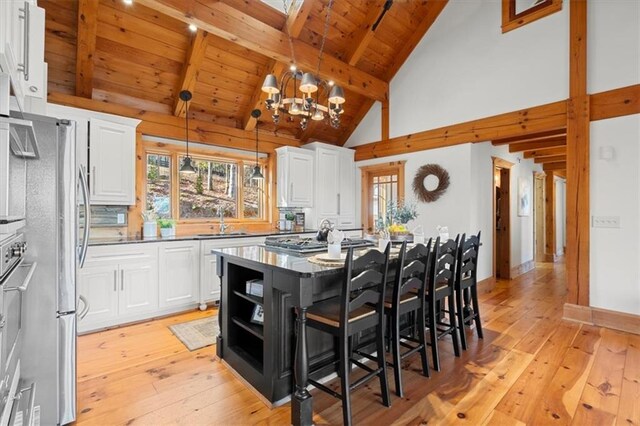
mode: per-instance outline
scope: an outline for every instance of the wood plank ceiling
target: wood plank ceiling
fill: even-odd
[[[347,101],[340,130],[333,129],[326,123],[312,123],[306,132],[300,131],[298,123],[283,118],[277,128],[271,121],[271,113],[264,111],[260,90],[265,75],[275,69],[283,70],[287,65],[259,52],[202,30],[192,33],[185,22],[133,1],[133,5],[127,5],[121,0],[39,0],[46,11],[45,61],[49,64],[49,92],[73,95],[169,115],[185,114],[176,95],[184,88],[189,88],[194,94],[189,113],[191,118],[236,128],[253,129],[247,114],[258,104],[264,113],[260,122],[263,130],[294,136],[304,141],[311,139],[340,144],[345,142],[376,99],[388,96],[385,92],[368,97],[345,89]],[[371,33],[371,27],[381,12],[384,0],[334,0],[324,54],[385,83],[391,79],[446,4],[446,0],[415,1],[411,0],[396,0],[375,31]],[[289,21],[283,13],[258,0],[222,0],[228,10],[253,18],[278,31],[289,31],[302,48],[319,49],[329,0],[299,0]]]

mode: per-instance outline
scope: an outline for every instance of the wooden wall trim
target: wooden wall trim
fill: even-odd
[[[565,303],[563,311],[563,319],[622,331],[635,334],[640,334],[640,315],[636,315],[627,313],[586,306]]]
[[[382,102],[381,109],[381,138],[384,140],[389,139],[390,133],[390,120],[389,101],[387,100]]]
[[[355,156],[356,161],[389,156],[472,142],[480,142],[514,136],[532,134],[547,130],[564,129],[566,125],[566,101],[561,101],[552,103],[480,119],[380,141],[355,147],[356,152]]]
[[[287,34],[222,2],[185,2],[181,0],[136,0],[136,3],[141,4],[185,23],[193,23],[204,30],[219,37],[284,63],[290,63],[292,59]],[[340,60],[329,55],[324,55],[319,74],[324,78],[331,79],[344,88],[369,98],[383,101],[388,91],[388,83]],[[293,42],[297,65],[303,69],[316,70],[319,49],[293,38]]]
[[[539,6],[535,6],[529,11],[525,11],[519,14],[515,14],[515,0],[502,0],[502,32],[505,33],[535,21],[559,11],[562,9],[562,0],[548,0]]]
[[[535,262],[532,258],[532,260],[527,261],[519,265],[512,267],[510,271],[510,279],[514,279],[521,275],[522,275],[534,269],[535,267]]]
[[[593,121],[640,113],[640,84],[634,85],[603,92],[591,95],[590,104],[590,119]]]

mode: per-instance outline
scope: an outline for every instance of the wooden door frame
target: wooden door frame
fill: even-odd
[[[502,280],[503,279],[511,277],[511,230],[510,223],[511,203],[510,190],[511,186],[510,182],[511,174],[511,169],[515,164],[501,158],[492,156],[491,182],[493,203],[492,218],[493,228],[492,226],[493,238],[493,260],[492,265],[494,278],[497,278],[496,262],[497,256],[497,246],[496,217],[496,204],[495,183],[494,178],[496,168],[508,171],[509,178],[506,182],[509,196],[508,213],[505,217],[506,228],[507,228],[509,238],[507,238],[508,270],[505,277],[501,275]],[[501,187],[506,183],[501,181]]]
[[[389,162],[360,167],[361,173],[361,222],[362,226],[365,231],[369,230],[369,219],[373,214],[372,207],[369,203],[369,198],[370,194],[369,182],[372,177],[377,175],[394,174],[398,174],[398,200],[404,200],[405,185],[404,178],[406,161],[401,161]]]
[[[533,202],[534,210],[534,238],[533,242],[534,248],[534,260],[537,262],[545,262],[547,258],[546,253],[546,246],[545,242],[546,232],[545,193],[546,182],[545,181],[546,173],[534,171],[533,173],[534,185],[534,204]],[[542,195],[543,199],[542,208],[542,212],[538,212],[536,206],[537,200],[536,183],[537,179],[542,181]],[[538,236],[537,231],[539,219],[542,221],[542,251],[538,252]]]

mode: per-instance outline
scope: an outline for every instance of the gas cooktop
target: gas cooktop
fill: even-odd
[[[265,241],[265,246],[269,249],[273,249],[286,252],[303,254],[326,251],[328,243],[325,241],[319,241],[314,238],[286,237],[267,237]],[[356,248],[373,246],[374,244],[370,241],[362,239],[346,239],[342,241],[342,249],[353,247]]]

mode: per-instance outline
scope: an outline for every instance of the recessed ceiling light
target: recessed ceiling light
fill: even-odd
[[[197,27],[195,24],[192,23],[188,25],[190,26],[188,27],[191,32],[196,32],[198,28]]]
[[[295,65],[291,65],[290,68],[291,71],[294,72],[298,69],[297,68]]]
[[[332,87],[335,84],[333,80],[329,80],[331,81],[328,81],[328,85]]]
[[[131,5],[133,4],[133,0],[123,0],[123,3],[127,5]]]

